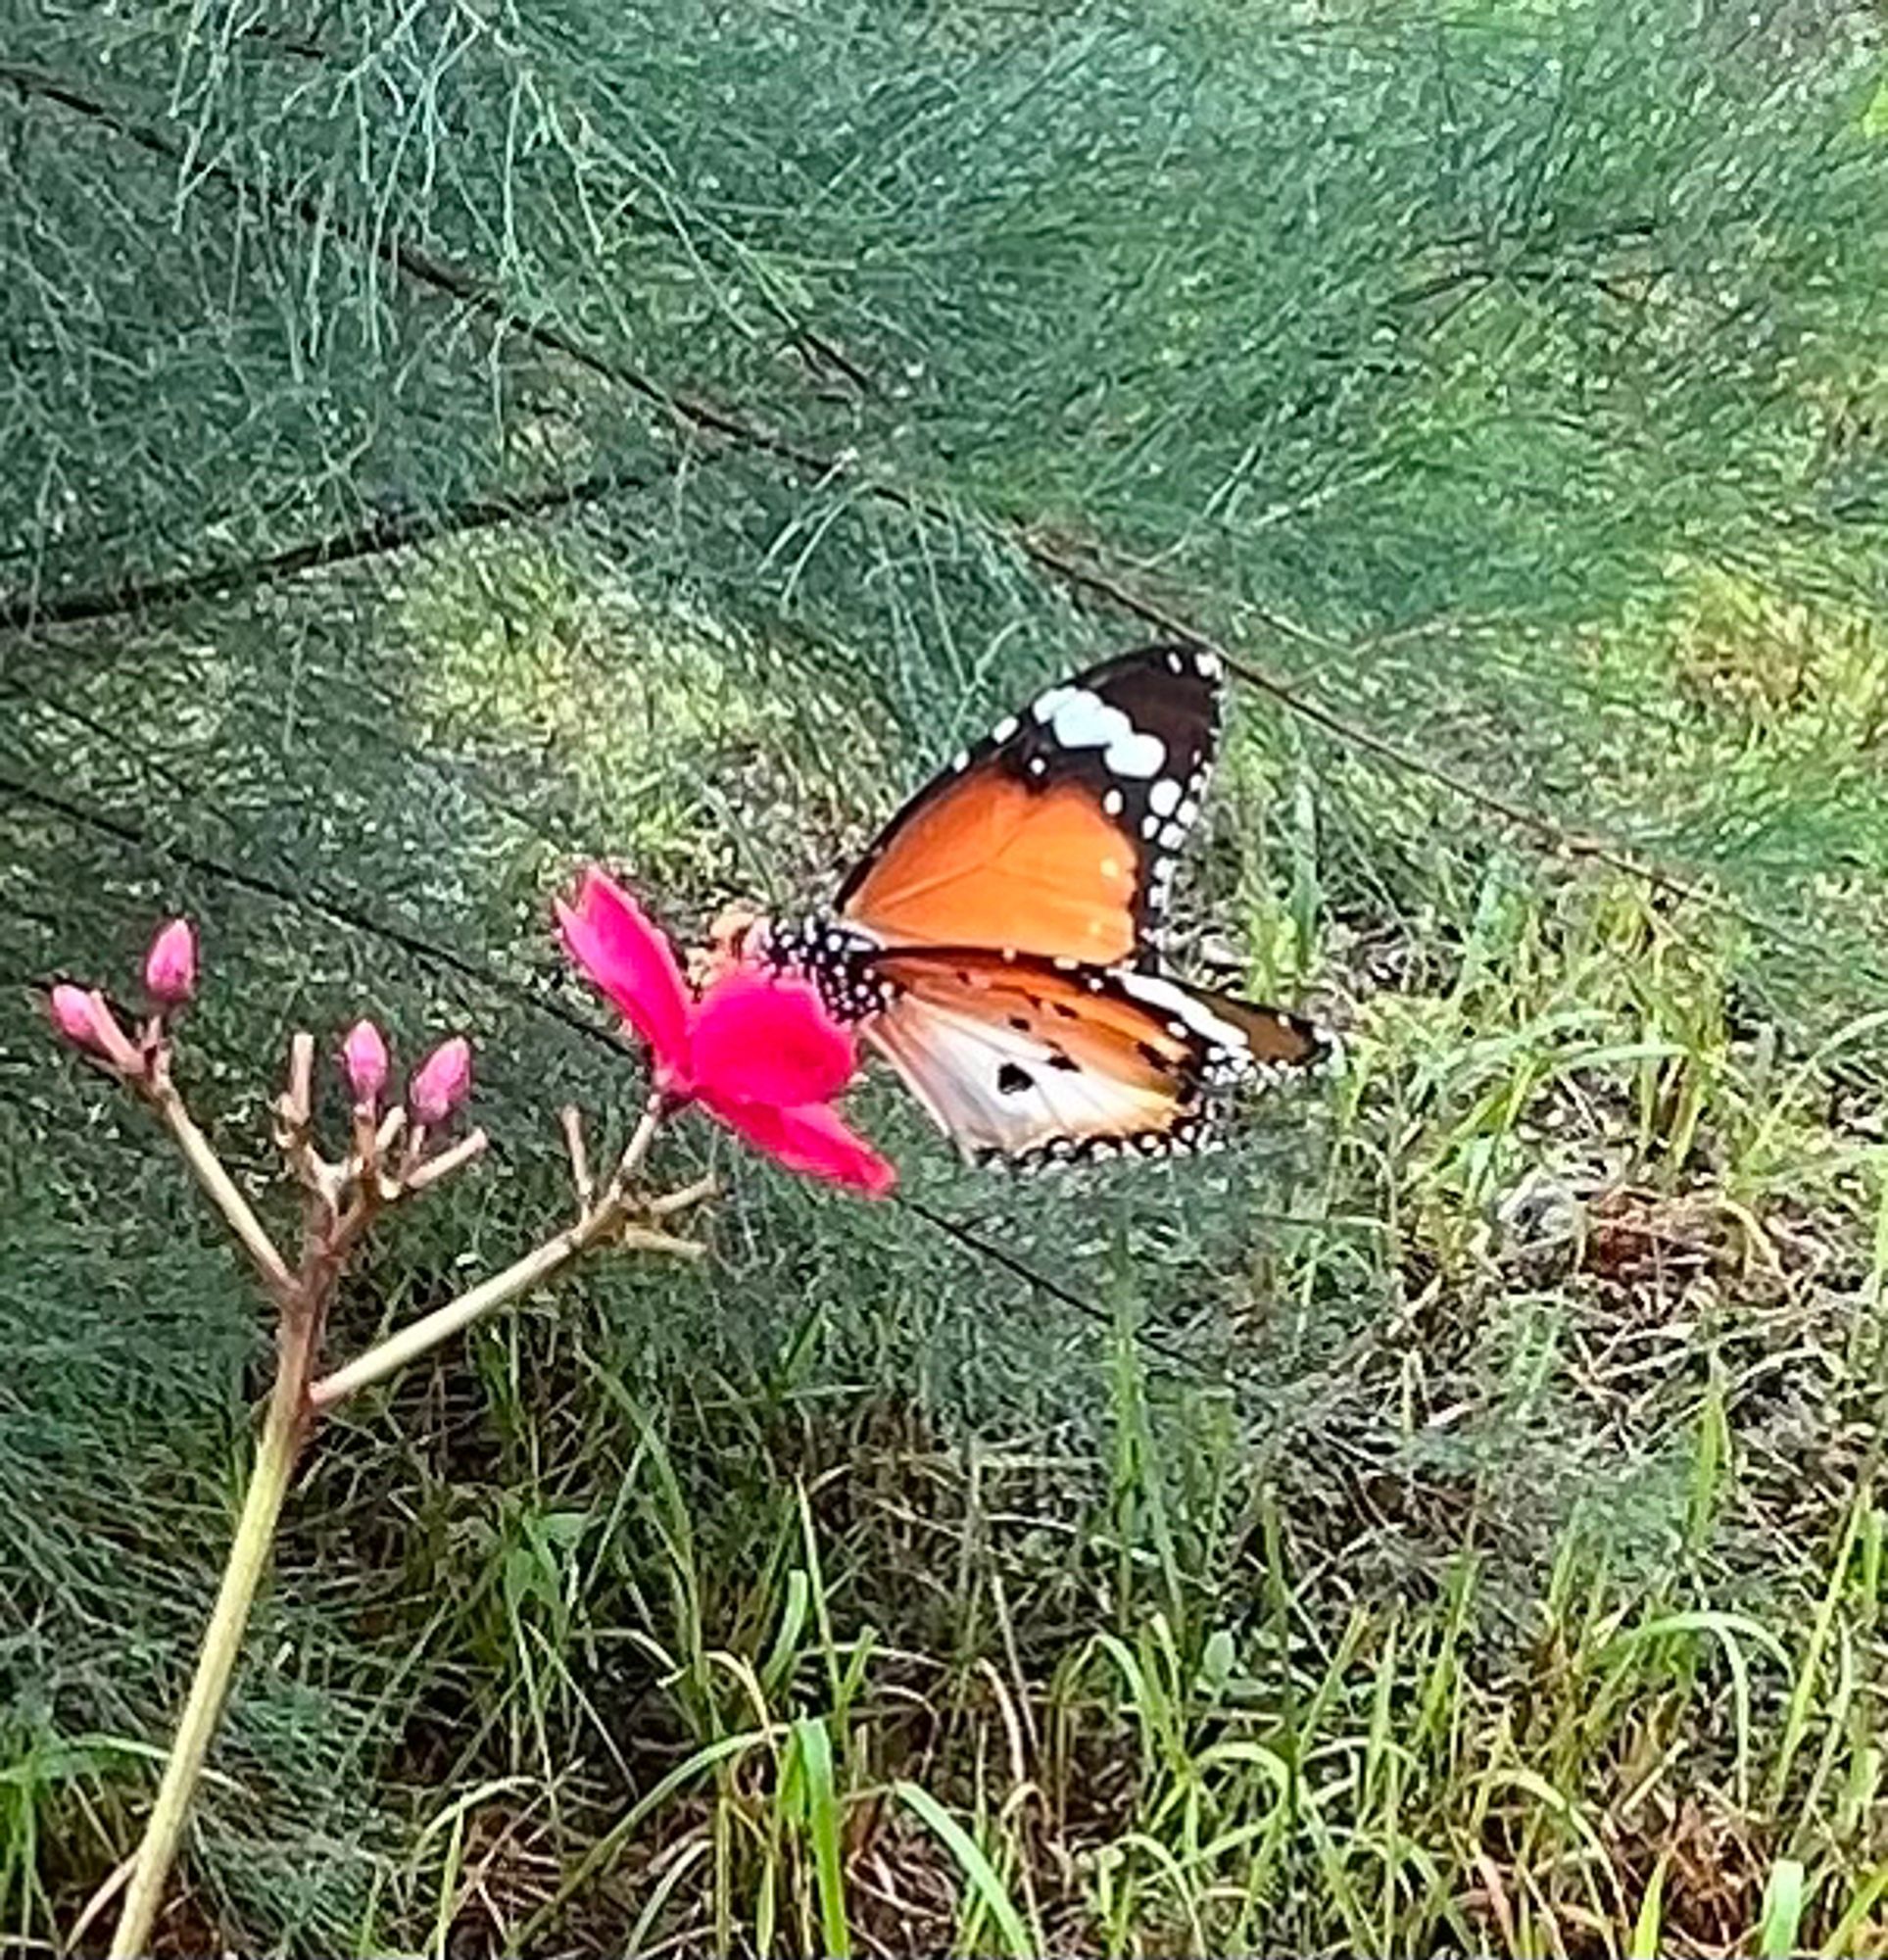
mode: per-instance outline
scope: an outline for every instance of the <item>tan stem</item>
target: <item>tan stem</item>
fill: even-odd
[[[705,1255],[706,1248],[699,1242],[684,1240],[663,1232],[649,1229],[632,1222],[624,1225],[618,1236],[618,1243],[624,1250],[659,1252],[691,1260],[698,1260]]]
[[[216,1731],[259,1586],[270,1560],[275,1528],[307,1426],[306,1390],[314,1356],[316,1316],[304,1299],[285,1307],[275,1381],[239,1524],[188,1695],[139,1850],[110,1951],[113,1960],[129,1960],[152,1951],[151,1934],[209,1747]]]
[[[166,1081],[157,1086],[153,1096],[158,1114],[175,1140],[194,1177],[221,1213],[274,1297],[284,1299],[296,1285],[288,1266],[257,1215],[229,1176],[209,1142],[189,1114],[178,1093]]]
[[[406,1327],[341,1368],[314,1383],[310,1393],[312,1406],[323,1413],[358,1391],[387,1377],[429,1348],[452,1337],[498,1307],[548,1281],[624,1219],[622,1205],[607,1200],[585,1218],[450,1302]]]
[[[606,1198],[620,1198],[631,1181],[640,1173],[660,1123],[673,1105],[668,1098],[659,1094],[651,1099],[612,1174]]]
[[[572,1174],[573,1185],[580,1208],[587,1211],[594,1201],[594,1184],[590,1172],[580,1111],[575,1106],[565,1105],[559,1112],[558,1121],[563,1134]]]
[[[449,1149],[427,1159],[408,1176],[402,1188],[408,1194],[417,1193],[451,1175],[478,1156],[487,1149],[489,1140],[485,1131],[481,1128],[471,1131]]]
[[[667,1105],[659,1097],[650,1102],[601,1200],[571,1226],[519,1258],[513,1264],[401,1330],[312,1386],[309,1400],[315,1411],[324,1412],[361,1390],[388,1377],[423,1352],[466,1329],[486,1315],[547,1282],[593,1246],[622,1230],[632,1211],[626,1194],[648,1153]]]
[[[719,1189],[719,1180],[709,1173],[693,1184],[651,1200],[644,1208],[647,1215],[657,1219],[669,1216],[700,1203],[714,1196]]]

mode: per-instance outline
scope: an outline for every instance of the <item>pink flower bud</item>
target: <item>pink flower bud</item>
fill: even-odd
[[[188,1001],[195,991],[197,972],[197,951],[194,931],[188,921],[180,918],[168,922],[153,939],[146,959],[144,971],[145,987],[155,1002],[166,1006],[176,1006]]]
[[[142,1073],[143,1061],[99,990],[86,991],[70,983],[53,987],[48,1004],[53,1026],[66,1041],[126,1074]]]
[[[375,1106],[387,1081],[389,1070],[388,1051],[381,1033],[371,1020],[363,1018],[351,1029],[342,1046],[342,1054],[348,1077],[357,1104],[371,1110]]]
[[[409,1086],[408,1105],[414,1124],[430,1127],[440,1124],[465,1100],[471,1085],[471,1048],[463,1036],[449,1039],[434,1050],[415,1072]]]

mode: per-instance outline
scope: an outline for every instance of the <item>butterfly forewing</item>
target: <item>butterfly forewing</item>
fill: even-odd
[[[1043,692],[908,802],[883,832],[840,890],[838,911],[888,944],[983,946],[1104,964],[1129,959],[1158,933],[1170,893],[1175,857],[1196,819],[1214,756],[1219,717],[1220,662],[1211,652],[1176,643],[1124,653]]]

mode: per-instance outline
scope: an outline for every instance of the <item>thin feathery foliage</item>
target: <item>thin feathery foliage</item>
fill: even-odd
[[[338,1425],[299,1484],[165,1933],[168,1950],[475,1952],[1394,1949],[1880,1951],[1888,1866],[1878,1782],[1884,903],[1883,62],[1878,17],[1834,2],[1026,7],[51,7],[19,0],[0,28],[0,1939],[54,1940],[131,1843],[227,1537],[265,1355],[254,1301],[152,1137],[56,1060],[32,990],[57,972],[121,969],[158,910],[202,918],[213,978],[185,1048],[222,1146],[260,1178],[271,1064],[292,1025],[475,1029],[494,1161],[387,1245],[341,1330],[362,1340],[510,1254],[565,1200],[551,1109],[567,1097],[630,1113],[639,1082],[551,951],[547,898],[588,857],[619,861],[685,931],[732,895],[808,903],[914,778],[1043,678],[1179,618],[1288,692],[1246,691],[1177,937],[1181,959],[1349,1024],[1345,1083],[1244,1123],[1224,1158],[1027,1192],[960,1172],[887,1087],[864,1099],[913,1202],[866,1211],[744,1164],[701,1274],[602,1269],[420,1368]]]

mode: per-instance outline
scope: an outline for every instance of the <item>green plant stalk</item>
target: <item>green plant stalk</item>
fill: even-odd
[[[151,1935],[210,1746],[218,1728],[258,1590],[270,1559],[276,1526],[300,1452],[320,1411],[548,1279],[602,1240],[613,1236],[632,1246],[695,1255],[702,1249],[633,1222],[626,1192],[645,1159],[667,1105],[653,1098],[601,1201],[589,1207],[581,1220],[505,1270],[322,1381],[314,1380],[327,1297],[344,1259],[350,1235],[330,1239],[320,1258],[293,1277],[168,1082],[154,1100],[195,1173],[218,1205],[281,1303],[277,1371],[238,1526],[190,1690],[138,1852],[110,1952],[111,1960],[134,1960],[150,1951]],[[711,1179],[647,1204],[649,1218],[656,1221],[710,1195]]]
[[[261,1580],[269,1564],[277,1522],[309,1422],[307,1392],[318,1316],[300,1302],[284,1314],[277,1372],[237,1531],[186,1701],[139,1850],[110,1952],[113,1960],[130,1960],[151,1951],[151,1935],[210,1744],[217,1729]]]

